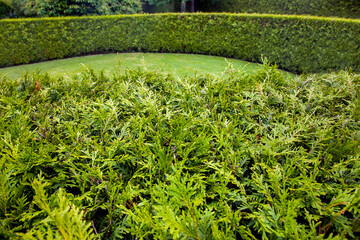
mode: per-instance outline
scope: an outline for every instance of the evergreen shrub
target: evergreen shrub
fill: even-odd
[[[0,239],[195,239],[199,240],[250,239],[355,239],[360,233],[360,97],[360,75],[347,72],[323,75],[307,75],[296,78],[286,78],[284,73],[266,64],[264,68],[252,76],[230,67],[219,77],[201,76],[178,78],[153,71],[129,70],[124,74],[97,73],[87,68],[79,75],[53,79],[46,75],[26,75],[16,82],[0,75]]]
[[[262,56],[266,56],[269,60],[284,69],[294,72],[318,72],[351,68],[355,71],[360,71],[360,20],[298,16],[245,14],[155,14],[148,15],[109,16],[93,17],[78,17],[1,20],[0,25],[0,63],[2,67],[94,53],[137,51],[152,52],[176,52],[205,54],[232,57],[248,61],[260,62]]]

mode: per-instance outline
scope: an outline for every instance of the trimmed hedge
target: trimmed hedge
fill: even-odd
[[[157,14],[153,15],[141,15],[82,17],[0,20],[0,63],[2,67],[94,53],[137,51],[152,52],[175,52],[205,54],[232,57],[248,61],[260,62],[264,56],[284,69],[294,72],[319,72],[342,69],[350,67],[355,71],[360,71],[360,20],[356,20],[302,16],[243,14]]]
[[[332,240],[357,239],[360,231],[360,75],[342,71],[338,73],[309,75],[291,78],[267,64],[253,75],[235,70],[218,78],[201,76],[179,78],[169,74],[162,74],[157,71],[127,70],[125,74],[114,72],[113,76],[87,68],[78,75],[53,79],[49,75],[27,74],[17,81],[0,77],[0,239],[17,240],[61,239],[84,240],[140,239],[145,240],[181,239],[186,240],[232,240],[239,239],[288,240],[302,239]]]
[[[301,14],[319,16],[326,16],[352,18],[360,18],[360,5],[358,0],[323,0],[319,1],[309,0],[241,0],[221,0],[213,4],[209,1],[199,6],[201,11],[235,12],[248,13],[257,13],[280,14]]]

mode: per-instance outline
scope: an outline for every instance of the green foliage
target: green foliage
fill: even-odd
[[[84,0],[80,1],[74,0],[30,0],[28,2],[28,6],[31,11],[29,12],[34,12],[38,16],[46,16],[50,17],[57,16],[72,16],[95,15],[105,15],[122,14],[126,14],[141,13],[141,5],[139,1],[140,0]]]
[[[16,17],[23,17],[25,16],[27,0],[11,0],[11,4],[13,16]]]
[[[9,6],[6,2],[0,1],[0,18],[6,18],[10,16],[11,9],[10,4]]]
[[[101,11],[99,15],[105,15],[124,14],[130,14],[141,13],[142,11],[141,4],[139,0],[105,0],[107,1],[103,1],[103,14]]]
[[[58,190],[58,194],[50,196],[50,203],[49,198],[46,193],[45,187],[49,186],[48,182],[42,183],[41,179],[34,179],[32,186],[35,192],[34,199],[33,201],[39,209],[31,209],[29,213],[21,220],[23,221],[30,221],[34,218],[35,220],[40,215],[44,215],[47,217],[37,223],[33,225],[37,226],[23,236],[24,239],[31,239],[35,240],[40,239],[77,239],[82,240],[91,239],[95,238],[90,229],[90,223],[86,224],[83,218],[83,214],[75,205],[70,203],[66,195],[60,187]]]
[[[27,9],[26,4],[27,4],[27,0],[0,0],[0,19],[3,18],[16,17],[14,18],[24,17]]]
[[[81,55],[92,53],[117,52],[131,51],[196,53],[232,57],[248,61],[261,62],[263,55],[284,69],[294,72],[319,72],[351,68],[355,71],[360,71],[360,49],[356,46],[360,46],[360,21],[343,19],[293,16],[268,15],[226,14],[160,14],[154,15],[108,16],[100,17],[28,19],[24,20],[0,20],[0,49],[2,53],[0,57],[0,66],[6,66]],[[13,34],[20,31],[24,34]]]
[[[144,3],[143,4],[144,12],[150,13],[159,12],[172,12],[173,10],[174,5],[176,1],[177,0],[143,0]]]
[[[341,72],[322,75],[305,75],[290,79],[265,61],[265,68],[253,76],[229,66],[219,78],[204,76],[177,78],[171,75],[162,75],[156,71],[128,70],[125,74],[96,72],[84,66],[84,72],[77,75],[52,79],[46,74],[25,75],[17,81],[11,81],[0,75],[0,236],[5,239],[23,238],[28,239],[273,239],[337,239],[354,238],[359,235],[360,195],[360,133],[359,108],[360,75],[349,72]]]
[[[200,10],[203,11],[230,12],[253,13],[287,14],[307,15],[322,16],[330,16],[352,18],[360,18],[360,5],[358,0],[316,0],[318,1],[310,0],[220,0],[222,1],[211,2],[205,1],[205,3],[200,5]]]
[[[22,17],[37,17],[72,16],[95,15],[129,14],[140,13],[142,12],[140,0],[65,0],[9,0],[5,2],[0,1],[0,18],[13,17],[17,18]]]
[[[92,0],[79,1],[73,0],[37,0],[35,7],[39,16],[69,16],[94,15],[99,7],[98,1]]]

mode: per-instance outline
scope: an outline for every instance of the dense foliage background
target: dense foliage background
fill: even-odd
[[[9,16],[10,15],[11,7],[9,5],[4,2],[0,1],[0,18],[5,18]]]
[[[196,11],[207,12],[222,12],[255,13],[288,14],[323,16],[331,16],[351,18],[360,18],[360,5],[358,0],[323,0],[319,1],[309,0],[80,0],[0,0],[0,18],[12,17],[57,16],[99,15],[124,14],[138,13],[142,10],[147,13],[172,12],[179,12],[183,11],[190,12]]]
[[[103,15],[126,14],[131,14],[138,13],[142,12],[141,5],[139,0],[88,0],[84,1],[66,0],[35,0],[34,6],[32,10],[35,12],[35,15],[42,16],[71,16],[94,15]]]
[[[198,10],[203,11],[229,12],[252,13],[261,13],[284,14],[309,15],[322,16],[331,16],[351,18],[360,18],[360,4],[359,0],[222,0],[220,1],[207,1],[204,3],[198,5]]]
[[[142,13],[142,4],[140,0],[64,0],[2,0],[0,3],[0,11],[5,13],[0,16],[6,17],[42,17],[65,16],[101,15],[127,14]]]
[[[360,193],[360,133],[360,76],[347,72],[324,75],[305,75],[298,78],[288,77],[266,63],[265,69],[252,76],[230,67],[218,78],[206,76],[178,78],[144,70],[128,70],[125,75],[96,73],[85,67],[84,72],[76,76],[51,79],[46,75],[26,75],[18,81],[11,81],[2,76],[0,83],[0,238],[47,239],[112,239],[116,238],[135,239],[309,239],[313,237],[335,239],[354,238],[359,235]]]
[[[147,12],[165,12],[170,11],[181,12],[181,3],[185,2],[185,11],[191,12],[193,10],[192,5],[194,5],[194,11],[209,12],[226,12],[249,13],[260,13],[283,14],[308,15],[333,17],[360,18],[360,2],[357,0],[316,0],[318,1],[310,0],[144,0],[145,4],[143,9]],[[147,4],[149,4],[153,7],[148,8]],[[163,6],[168,5],[168,8]]]

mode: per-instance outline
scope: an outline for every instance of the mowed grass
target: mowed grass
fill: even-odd
[[[121,53],[117,54],[110,54],[96,55],[49,61],[33,64],[29,64],[5,68],[0,68],[0,73],[6,74],[9,79],[18,79],[25,73],[33,73],[39,71],[42,73],[46,72],[54,77],[61,76],[65,74],[69,76],[76,74],[83,70],[83,64],[97,71],[104,70],[110,72],[119,71],[124,73],[125,69],[143,67],[149,70],[159,70],[166,73],[172,73],[179,77],[184,76],[193,76],[196,74],[211,74],[217,76],[221,74],[230,63],[235,68],[243,68],[245,72],[253,73],[262,68],[262,65],[256,64],[234,59],[227,59],[223,57],[219,57],[203,55],[185,54],[133,53]]]

